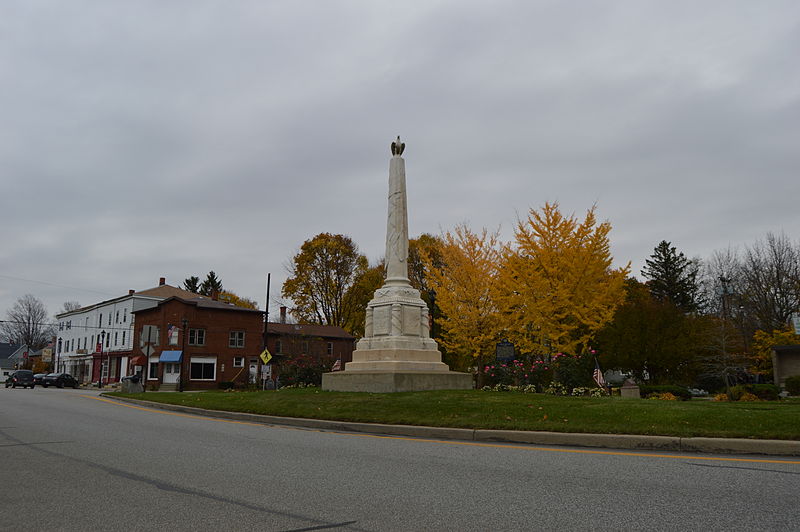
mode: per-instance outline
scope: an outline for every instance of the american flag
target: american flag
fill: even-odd
[[[337,371],[341,371],[341,359],[337,359],[334,363],[331,370],[333,372]]]
[[[593,372],[593,378],[599,387],[603,387],[605,384],[604,378],[598,362],[595,357],[595,368]]]

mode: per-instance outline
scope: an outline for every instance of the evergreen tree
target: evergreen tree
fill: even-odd
[[[216,275],[213,270],[208,273],[206,278],[200,286],[200,294],[206,296],[211,296],[215,290],[219,294],[223,291],[223,286],[221,281]]]
[[[648,280],[647,284],[651,295],[657,300],[670,302],[685,312],[694,312],[700,310],[701,306],[700,292],[697,278],[699,266],[696,262],[686,258],[682,252],[678,253],[675,247],[669,242],[662,240],[654,249],[654,253],[646,261],[646,265],[640,273]]]
[[[198,293],[200,292],[200,280],[198,276],[192,276],[184,280],[183,288],[189,292]]]

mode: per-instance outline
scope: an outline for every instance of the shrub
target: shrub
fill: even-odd
[[[218,383],[219,389],[227,390],[236,388],[235,387],[235,383],[231,381],[223,381]]]
[[[800,396],[800,374],[795,376],[791,376],[786,378],[785,383],[786,390],[790,395],[795,396]]]
[[[575,388],[591,386],[594,382],[592,379],[592,372],[594,368],[594,355],[571,355],[560,353],[553,355],[554,368],[554,380],[570,390]]]
[[[729,393],[731,401],[739,401],[743,395],[748,394],[753,396],[761,400],[778,400],[780,390],[777,386],[766,384],[746,384],[742,385],[738,385],[731,388]]]
[[[500,384],[518,386],[524,386],[531,385],[536,386],[540,391],[548,382],[552,381],[553,373],[552,365],[540,360],[536,360],[532,362],[528,362],[520,360],[514,360],[507,363],[496,363],[488,365],[484,367],[484,384],[490,388]]]
[[[728,401],[729,399],[728,395],[723,393],[718,393],[720,394],[715,394],[713,398],[714,401]]]
[[[730,388],[728,395],[730,401],[739,401],[742,396],[746,393],[749,393],[744,385],[738,385]]]
[[[281,362],[280,369],[280,381],[286,386],[300,384],[321,386],[322,374],[330,371],[335,361],[333,357],[323,357],[319,359],[313,356],[305,354],[295,356],[288,360]]]
[[[663,393],[654,393],[650,394],[647,398],[649,400],[658,400],[677,401],[678,399],[676,396],[668,392]]]
[[[761,400],[780,400],[780,387],[772,384],[752,384],[750,385],[746,385],[748,392],[754,395]]]
[[[755,395],[751,393],[747,392],[745,392],[739,397],[738,401],[742,402],[746,402],[759,401],[760,399]]]
[[[551,382],[549,386],[544,389],[544,393],[552,395],[557,395],[559,396],[568,395],[569,391],[565,386],[557,382]]]
[[[688,389],[685,387],[673,385],[639,385],[641,398],[649,398],[650,395],[655,394],[664,394],[668,393],[682,400],[687,400],[691,399],[691,394]]]

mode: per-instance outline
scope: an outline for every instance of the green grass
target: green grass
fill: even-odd
[[[745,402],[729,403],[704,400],[670,401],[623,399],[616,397],[591,398],[585,397],[559,397],[548,395],[507,392],[461,391],[442,391],[384,394],[330,392],[312,388],[274,391],[236,392],[168,393],[149,392],[142,394],[113,393],[109,395],[191,406],[207,409],[317,419],[464,428],[649,435],[725,437],[800,440],[800,400],[793,399],[771,402]]]

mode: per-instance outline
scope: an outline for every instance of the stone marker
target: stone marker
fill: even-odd
[[[639,386],[631,379],[626,379],[620,389],[620,393],[621,397],[626,398],[641,398]]]
[[[346,363],[344,371],[323,374],[322,385],[323,390],[372,392],[377,393],[442,389],[472,389],[472,376],[467,373],[452,372],[443,361],[436,343],[429,335],[429,311],[418,290],[412,288],[408,276],[408,229],[405,163],[401,156],[405,147],[399,137],[391,145],[392,157],[390,161],[387,228],[385,258],[387,275],[384,285],[376,291],[366,310],[365,335],[358,343],[351,362]]]

